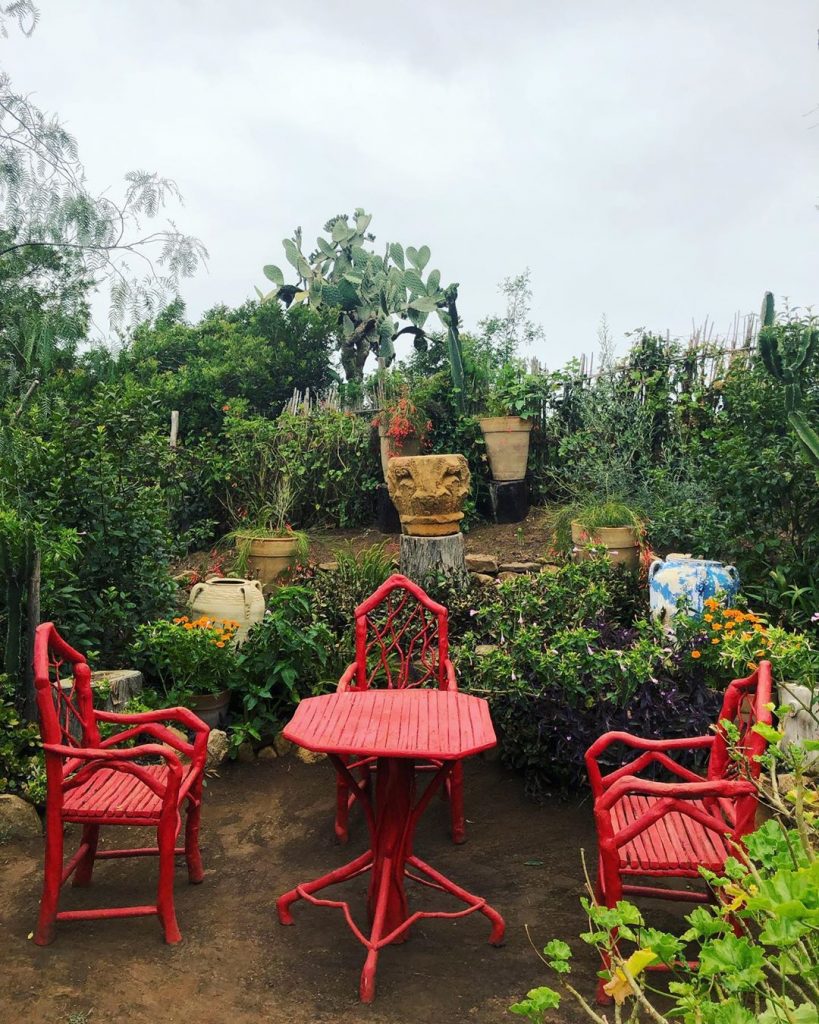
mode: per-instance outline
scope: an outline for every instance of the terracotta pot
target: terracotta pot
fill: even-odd
[[[204,722],[213,729],[221,727],[226,721],[228,708],[231,694],[229,690],[225,690],[217,694],[194,694],[186,700],[186,706]]]
[[[259,581],[264,589],[269,588],[279,576],[295,564],[298,548],[298,539],[292,536],[239,538],[239,545],[250,543],[247,562],[248,568]]]
[[[387,435],[387,426],[380,422],[378,428],[379,435],[380,453],[383,475],[386,482],[388,465],[390,458],[395,456],[390,456],[390,439]],[[416,437],[411,437],[404,440],[402,444],[400,455],[402,457],[411,457],[420,455],[420,440]]]
[[[444,536],[459,533],[463,503],[470,489],[470,472],[465,457],[459,454],[440,454],[414,457],[394,457],[389,460],[387,483],[390,496],[398,511],[404,533],[417,536]]]
[[[486,446],[491,471],[494,481],[508,481],[523,480],[526,475],[530,437],[533,422],[516,416],[482,418],[479,422]]]
[[[188,602],[190,610],[197,616],[203,615],[216,620],[231,620],[239,622],[240,626],[234,638],[234,643],[238,644],[245,639],[251,626],[261,621],[265,611],[265,602],[261,583],[258,579],[226,578],[216,577],[197,584],[192,588]]]
[[[573,522],[571,526],[572,540],[575,546],[574,557],[579,562],[591,556],[584,546],[590,544],[606,547],[611,561],[615,564],[623,565],[633,570],[639,567],[640,551],[638,529],[632,526],[612,527],[600,527],[592,531],[586,529],[578,522]]]

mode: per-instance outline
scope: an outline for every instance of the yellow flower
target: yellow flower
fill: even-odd
[[[705,614],[703,617],[705,621],[710,622],[714,619],[712,614]]]
[[[711,640],[711,644],[713,645],[717,645],[721,642],[720,641],[719,637],[716,637]]]
[[[766,652],[764,649],[760,649],[755,652],[755,656],[760,658],[765,656]]]
[[[757,665],[756,662],[752,661],[748,661],[747,664],[747,668],[751,670],[751,671],[755,671],[757,669]]]
[[[635,990],[622,968],[617,968],[611,979],[604,987],[604,991],[613,998],[618,1005],[623,1003],[628,996],[634,994]],[[636,951],[625,961],[623,966],[629,973],[632,978],[636,978],[647,966],[658,958],[650,949]]]
[[[749,640],[752,636],[752,634],[751,633],[747,631],[743,631],[741,635],[741,639],[745,641]]]
[[[693,650],[691,653],[691,657],[695,659],[699,659],[701,656],[701,651],[697,650]]]

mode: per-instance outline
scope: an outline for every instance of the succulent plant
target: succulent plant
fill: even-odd
[[[783,385],[785,406],[789,421],[809,461],[819,470],[819,435],[809,422],[802,408],[803,397],[801,383],[803,373],[819,349],[819,325],[812,319],[807,322],[791,321],[776,323],[773,295],[766,291],[761,312],[761,326],[758,339],[760,355],[769,374]]]
[[[441,287],[441,273],[436,268],[425,273],[431,254],[428,246],[412,247],[390,242],[381,256],[367,246],[376,239],[368,230],[372,217],[359,207],[352,217],[342,214],[333,217],[324,226],[325,236],[318,236],[315,250],[305,255],[301,228],[283,242],[286,259],[298,275],[296,285],[285,284],[284,272],[276,265],[266,265],[262,271],[274,287],[266,293],[256,290],[263,302],[276,297],[288,307],[295,303],[338,310],[341,362],[348,380],[361,380],[367,358],[372,351],[388,366],[395,357],[394,340],[403,334],[411,334],[416,348],[423,349],[427,344],[426,324],[430,313],[436,313],[446,330],[453,383],[458,395],[463,394],[463,376],[457,307],[458,284]]]

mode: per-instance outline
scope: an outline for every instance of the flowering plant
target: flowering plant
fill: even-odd
[[[157,682],[170,702],[181,702],[194,694],[217,694],[228,688],[237,670],[236,652],[233,641],[240,624],[233,620],[210,619],[204,616],[191,621],[188,616],[179,616],[172,621],[161,620],[138,626],[131,648],[131,653],[140,669],[151,679]]]
[[[724,673],[726,669],[737,678],[757,669],[760,660],[771,660],[775,675],[779,681],[804,682],[812,687],[819,672],[819,651],[815,650],[806,634],[793,632],[769,624],[759,615],[751,611],[723,607],[718,599],[710,598],[705,601],[704,613],[692,622],[693,644],[690,657]]]
[[[432,428],[432,424],[424,412],[404,393],[396,399],[385,403],[384,407],[372,421],[372,425],[380,429],[388,439],[389,457],[402,455],[407,440],[417,439],[423,447]]]

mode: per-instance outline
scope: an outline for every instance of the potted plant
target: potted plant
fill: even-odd
[[[227,536],[236,544],[236,556],[234,571],[240,576],[251,575],[259,580],[264,588],[268,587],[289,568],[295,564],[297,557],[305,558],[307,553],[307,538],[305,534],[292,528],[288,520],[296,497],[289,476],[281,476],[277,482],[272,500],[247,513],[241,525]]]
[[[237,671],[236,650],[232,642],[240,623],[230,620],[218,620],[202,617],[192,620],[186,615],[171,620],[160,620],[137,627],[130,654],[148,679],[157,682],[163,691],[165,706],[185,706],[213,728],[224,723],[230,699],[230,686]]]
[[[561,506],[547,515],[547,524],[552,535],[554,549],[559,553],[570,555],[576,560],[583,560],[591,556],[591,547],[605,547],[611,561],[631,569],[638,568],[642,551],[645,546],[645,524],[639,513],[623,502],[609,498],[590,497]]]
[[[539,376],[526,373],[522,364],[510,362],[503,366],[490,390],[487,405],[487,416],[479,418],[479,424],[483,435],[493,480],[501,482],[523,480],[526,474],[533,418],[538,412],[543,396],[543,379]]]
[[[382,469],[386,480],[389,459],[396,456],[416,456],[421,454],[422,447],[431,429],[431,423],[423,409],[410,399],[407,388],[403,388],[397,397],[391,398],[382,397],[380,409],[372,421],[372,425],[378,428]]]

